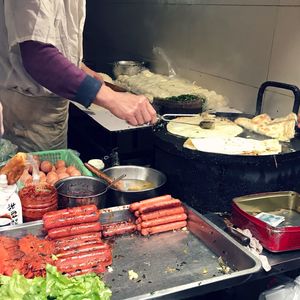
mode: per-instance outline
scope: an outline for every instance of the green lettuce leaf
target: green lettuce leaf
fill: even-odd
[[[27,279],[16,271],[14,271],[11,277],[1,275],[1,280],[0,278],[1,283],[0,294],[0,299],[15,300],[22,300],[25,293],[29,290],[32,280]]]
[[[11,300],[45,300],[49,299],[70,300],[109,300],[112,294],[111,291],[96,274],[90,274],[73,277],[67,277],[58,272],[56,267],[47,264],[46,269],[46,278],[38,277],[31,279],[27,279],[22,275],[15,271],[11,277],[0,275],[0,299]]]
[[[47,275],[46,294],[51,298],[65,300],[109,300],[111,297],[111,290],[105,286],[104,282],[95,274],[90,274],[73,277],[67,277],[58,272],[56,268],[50,265],[47,265]]]

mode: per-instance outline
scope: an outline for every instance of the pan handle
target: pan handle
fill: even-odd
[[[298,113],[300,102],[300,91],[298,87],[294,85],[279,82],[273,81],[265,81],[260,87],[258,92],[256,106],[256,110],[255,115],[257,115],[261,114],[262,105],[263,97],[265,90],[268,87],[275,87],[292,91],[294,95],[294,101],[293,110],[292,110],[295,114],[299,114]]]

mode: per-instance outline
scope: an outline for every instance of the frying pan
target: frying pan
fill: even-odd
[[[231,113],[219,112],[213,113],[219,117],[223,117],[233,121],[239,117],[253,118],[253,117],[262,113],[262,109],[263,97],[267,87],[273,87],[288,90],[293,92],[294,96],[294,100],[293,107],[292,111],[296,114],[298,114],[299,107],[300,103],[300,91],[297,86],[279,82],[271,81],[266,81],[259,88],[257,97],[255,114],[237,113]],[[177,150],[185,151],[186,150],[194,152],[202,152],[200,151],[189,150],[182,147],[183,143],[186,138],[182,137],[176,136],[167,132],[166,126],[165,126],[167,122],[164,122],[164,126],[159,130],[157,130],[157,135],[162,139],[167,142],[174,144]],[[296,134],[294,138],[288,142],[281,142],[282,147],[282,151],[278,155],[282,154],[293,153],[300,150],[300,145],[299,130],[296,126]],[[252,138],[250,139],[262,140],[267,138],[267,137],[253,132],[249,130],[244,129],[242,133],[237,137]]]

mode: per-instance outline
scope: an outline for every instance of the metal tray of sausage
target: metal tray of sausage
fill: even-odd
[[[138,234],[124,235],[109,239],[113,249],[113,262],[111,270],[105,273],[103,277],[112,290],[112,300],[127,299],[182,299],[190,296],[199,295],[236,285],[248,279],[261,268],[260,262],[245,248],[203,216],[191,208],[187,206],[188,220],[187,230],[181,230],[157,234],[147,237],[143,237]],[[30,233],[39,236],[43,236],[42,221],[37,221],[0,229],[0,233],[18,238]],[[100,222],[104,224],[114,222],[129,220],[134,218],[126,205],[102,210]],[[129,272],[134,272],[138,277],[134,279],[129,279]]]

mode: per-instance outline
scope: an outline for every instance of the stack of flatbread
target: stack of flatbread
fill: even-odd
[[[255,117],[251,119],[247,118],[237,118],[235,121],[236,124],[241,126],[256,133],[280,140],[281,141],[288,141],[293,138],[294,138],[295,134],[295,128],[297,117],[295,113],[291,113],[285,117],[278,118],[272,119],[268,114],[262,114]]]

